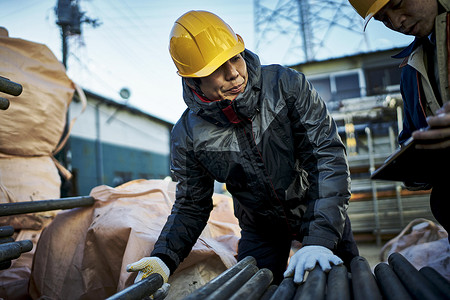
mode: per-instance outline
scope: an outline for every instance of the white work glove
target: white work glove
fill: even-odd
[[[167,283],[170,272],[169,268],[166,265],[160,258],[156,257],[145,257],[140,260],[131,264],[127,265],[127,271],[132,272],[139,271],[139,272],[135,280],[135,283],[145,278],[154,273],[159,273],[163,277],[164,283]]]
[[[304,281],[304,277],[305,271],[311,271],[315,267],[318,262],[323,271],[327,272],[331,270],[331,263],[335,265],[343,264],[343,261],[337,256],[332,253],[332,251],[325,247],[321,246],[310,246],[304,246],[300,249],[291,257],[290,262],[284,274],[284,277],[292,277],[294,274],[294,282],[298,284]]]

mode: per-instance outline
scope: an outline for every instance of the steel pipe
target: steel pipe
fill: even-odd
[[[0,110],[6,110],[8,109],[10,105],[10,101],[8,99],[1,97],[0,98]]]
[[[354,300],[381,300],[382,298],[381,294],[378,288],[377,283],[374,276],[371,271],[369,264],[365,258],[360,256],[355,256],[351,261],[350,265],[352,276],[352,288],[353,292]]]
[[[0,270],[8,269],[11,265],[12,264],[11,260],[8,260],[0,262]]]
[[[270,285],[266,290],[262,296],[261,296],[260,300],[270,300],[273,294],[274,294],[278,287],[277,285]]]
[[[305,300],[311,299],[312,300],[321,300],[325,299],[326,283],[327,277],[325,273],[318,264],[314,269],[309,272],[307,277],[303,285],[302,291],[300,295],[300,299]]]
[[[425,276],[428,280],[428,281],[432,283],[434,287],[440,291],[442,296],[444,296],[448,298],[450,298],[450,282],[438,272],[434,269],[431,267],[427,266],[420,268],[419,273],[420,273]]]
[[[19,96],[22,92],[22,85],[19,84],[10,80],[7,78],[0,76],[0,92],[1,92],[14,96]]]
[[[0,203],[0,216],[6,216],[29,213],[39,212],[62,209],[68,209],[85,206],[90,206],[94,204],[95,200],[92,196],[81,196],[79,197],[75,197],[56,199],[49,200],[31,201],[24,202],[6,203]]]
[[[0,262],[2,262],[18,258],[22,253],[31,251],[33,247],[33,243],[29,240],[24,240],[20,241],[12,242],[10,243],[0,244]]]
[[[270,299],[271,300],[292,299],[296,291],[297,286],[296,285],[293,281],[293,277],[287,277],[289,278],[284,278]]]
[[[8,225],[6,226],[0,226],[0,237],[9,237],[13,235],[14,234],[14,230],[13,226]]]
[[[258,269],[255,265],[249,264],[232,278],[225,282],[222,286],[217,289],[206,298],[208,300],[222,300],[227,299],[230,297],[246,283],[251,277],[257,273]]]
[[[407,290],[403,285],[400,280],[391,267],[386,263],[380,263],[375,266],[374,271],[376,278],[379,283],[379,287],[385,299],[390,300],[396,300],[401,299],[407,300],[412,299]]]
[[[154,273],[149,276],[145,278],[117,293],[106,299],[109,300],[140,300],[153,294],[163,285],[164,281],[161,275],[157,273]]]
[[[15,241],[14,238],[10,237],[0,237],[0,244],[10,243]]]
[[[347,268],[343,265],[337,265],[339,266],[334,265],[328,274],[327,279],[327,285],[326,300],[350,300],[351,298],[350,288]]]
[[[241,299],[250,300],[258,300],[269,286],[273,279],[273,273],[268,269],[265,268],[261,269],[252,277],[229,299],[232,300],[243,300]]]
[[[398,277],[410,294],[416,299],[428,299],[430,300],[439,299],[443,300],[440,296],[440,292],[427,280],[425,276],[418,271],[404,256],[397,252],[393,252],[388,258],[388,261],[391,266]]]
[[[205,298],[212,293],[230,279],[238,273],[248,265],[251,264],[256,266],[256,259],[250,256],[247,256],[236,264],[228,269],[218,276],[183,299],[186,300],[199,300]]]

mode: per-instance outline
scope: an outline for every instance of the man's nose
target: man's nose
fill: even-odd
[[[239,73],[237,69],[234,65],[234,64],[229,61],[228,61],[224,64],[224,68],[225,74],[227,80],[232,80],[239,76]]]
[[[400,14],[390,11],[388,11],[386,12],[387,20],[390,24],[390,27],[395,30],[397,31],[401,31],[404,30],[403,25],[404,17]]]

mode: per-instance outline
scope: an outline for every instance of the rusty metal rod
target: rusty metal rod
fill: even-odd
[[[326,283],[327,277],[325,273],[318,264],[314,269],[309,272],[307,277],[303,285],[303,289],[300,296],[300,299],[322,300],[325,299]]]
[[[6,110],[8,109],[10,105],[10,101],[8,99],[1,97],[0,98],[0,110]]]
[[[256,259],[250,256],[247,256],[236,264],[228,269],[218,276],[183,299],[186,300],[197,300],[206,298],[209,295],[238,273],[248,265],[251,264],[256,266]]]
[[[412,296],[417,299],[429,299],[427,300],[441,299],[439,291],[427,280],[425,276],[418,271],[403,255],[397,252],[393,252],[388,258],[388,261],[399,278],[405,287]]]
[[[164,281],[161,275],[157,273],[154,273],[119,292],[106,299],[109,300],[140,300],[153,294],[163,285]]]
[[[22,85],[19,84],[10,80],[7,78],[0,76],[0,92],[15,96],[19,96],[22,92]]]
[[[379,283],[379,287],[381,292],[385,299],[390,300],[396,300],[401,299],[407,300],[412,299],[407,290],[403,285],[398,277],[390,266],[386,263],[380,263],[375,266],[374,271],[376,278]]]
[[[354,300],[381,300],[382,298],[381,294],[378,288],[377,283],[373,274],[370,268],[369,264],[365,258],[360,256],[355,256],[351,261],[350,265],[352,276],[352,288],[353,292]]]
[[[292,299],[296,291],[296,285],[293,281],[293,277],[287,277],[289,278],[284,278],[270,299],[271,300]]]
[[[431,267],[427,266],[420,268],[419,272],[427,278],[429,282],[431,282],[434,286],[436,288],[441,291],[441,295],[445,296],[450,299],[450,282],[438,272],[434,269]]]
[[[19,258],[22,253],[31,251],[33,247],[33,243],[29,240],[23,240],[21,241],[12,242],[10,243],[0,244],[0,262],[8,261],[9,260]]]
[[[13,235],[14,234],[14,230],[13,226],[8,225],[6,226],[0,226],[0,237],[9,237]]]
[[[248,281],[251,277],[257,273],[258,269],[255,265],[249,264],[232,278],[225,282],[222,286],[217,289],[206,298],[206,300],[223,300],[228,299]]]
[[[77,207],[86,206],[91,206],[95,201],[93,197],[89,196],[82,196],[78,197],[74,197],[57,199],[48,200],[30,201],[25,202],[5,203],[0,203],[0,216],[6,216],[29,213],[39,212],[62,209],[69,209]]]
[[[348,274],[347,268],[343,265],[333,265],[332,268],[328,274],[327,279],[327,288],[326,299],[329,300],[351,300],[351,295]]]
[[[273,279],[273,273],[268,269],[265,268],[261,269],[253,276],[229,299],[232,300],[243,300],[241,299],[250,300],[256,300],[260,299],[260,298],[271,283]]]

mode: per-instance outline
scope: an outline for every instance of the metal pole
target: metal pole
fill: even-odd
[[[398,210],[399,214],[400,228],[404,228],[404,222],[403,209],[401,195],[401,183],[397,181],[395,182],[396,194]],[[391,152],[394,152],[396,148],[396,139],[394,136],[394,131],[391,125],[389,128],[389,135],[391,148]]]
[[[328,274],[327,283],[327,287],[326,300],[350,300],[351,296],[347,268],[343,265],[338,266],[334,265]]]
[[[327,278],[325,273],[318,264],[314,269],[309,272],[304,284],[300,299],[311,300],[321,300],[325,299],[326,281]]]
[[[17,83],[12,81],[7,78],[0,76],[0,92],[1,92],[14,96],[19,96],[22,92],[23,89],[21,85]]]
[[[0,203],[0,216],[6,216],[29,213],[39,212],[62,209],[69,209],[73,208],[78,207],[90,206],[94,204],[95,200],[92,196],[81,196],[79,197],[75,197],[56,199],[49,200],[31,201],[24,202],[6,203]]]
[[[149,276],[143,279],[123,290],[106,299],[109,300],[140,300],[153,294],[163,285],[164,281],[161,275],[157,273],[154,273]]]
[[[184,300],[197,300],[205,298],[212,293],[217,289],[247,266],[248,264],[256,265],[256,259],[250,256],[247,256],[236,264],[228,269],[224,272],[203,286],[184,298]]]
[[[371,182],[373,202],[374,213],[375,223],[375,227],[376,241],[377,247],[381,245],[380,227],[378,207],[377,191],[376,182],[372,180]],[[375,170],[374,151],[373,147],[373,143],[371,131],[369,127],[366,127],[365,130],[367,137],[369,160],[370,168],[369,170],[372,174]]]
[[[376,278],[379,283],[379,288],[386,300],[396,300],[400,299],[405,300],[412,299],[398,277],[389,265],[385,263],[380,263],[376,265],[374,270]]]
[[[13,226],[8,225],[6,226],[1,226],[0,229],[0,237],[9,237],[13,235],[14,234],[14,230]]]
[[[29,240],[25,240],[21,241],[18,241],[9,243],[1,244],[0,245],[0,262],[8,261],[20,257],[21,253],[27,252],[31,251],[33,247],[33,243]]]
[[[292,299],[296,291],[296,286],[294,282],[292,277],[287,277],[289,278],[284,278],[270,299],[271,300]]]
[[[434,269],[428,266],[427,266],[420,268],[419,272],[427,278],[429,282],[431,282],[434,286],[436,288],[441,291],[441,294],[450,297],[450,282],[438,272]]]
[[[273,279],[273,273],[268,269],[265,268],[261,269],[242,286],[229,300],[258,300],[269,286]]]
[[[391,266],[398,277],[410,294],[419,299],[435,300],[442,299],[438,290],[427,280],[425,276],[418,271],[404,256],[399,253],[395,252],[388,257],[388,261]]]
[[[266,290],[260,299],[261,300],[270,300],[272,296],[276,291],[278,287],[277,285],[270,285]]]
[[[254,275],[255,275],[258,269],[255,265],[249,264],[232,278],[230,279],[206,298],[208,300],[222,300],[227,299],[233,295],[237,291]]]
[[[102,185],[103,183],[103,154],[101,137],[100,118],[100,110],[99,105],[100,107],[101,102],[98,102],[95,107],[96,107],[95,115],[96,117],[95,121],[96,125],[96,150],[97,180],[97,185]]]
[[[360,256],[357,256],[352,259],[350,264],[352,276],[352,285],[354,300],[382,300],[382,297],[378,288],[377,283],[374,276],[371,271],[370,267],[366,259]]]

